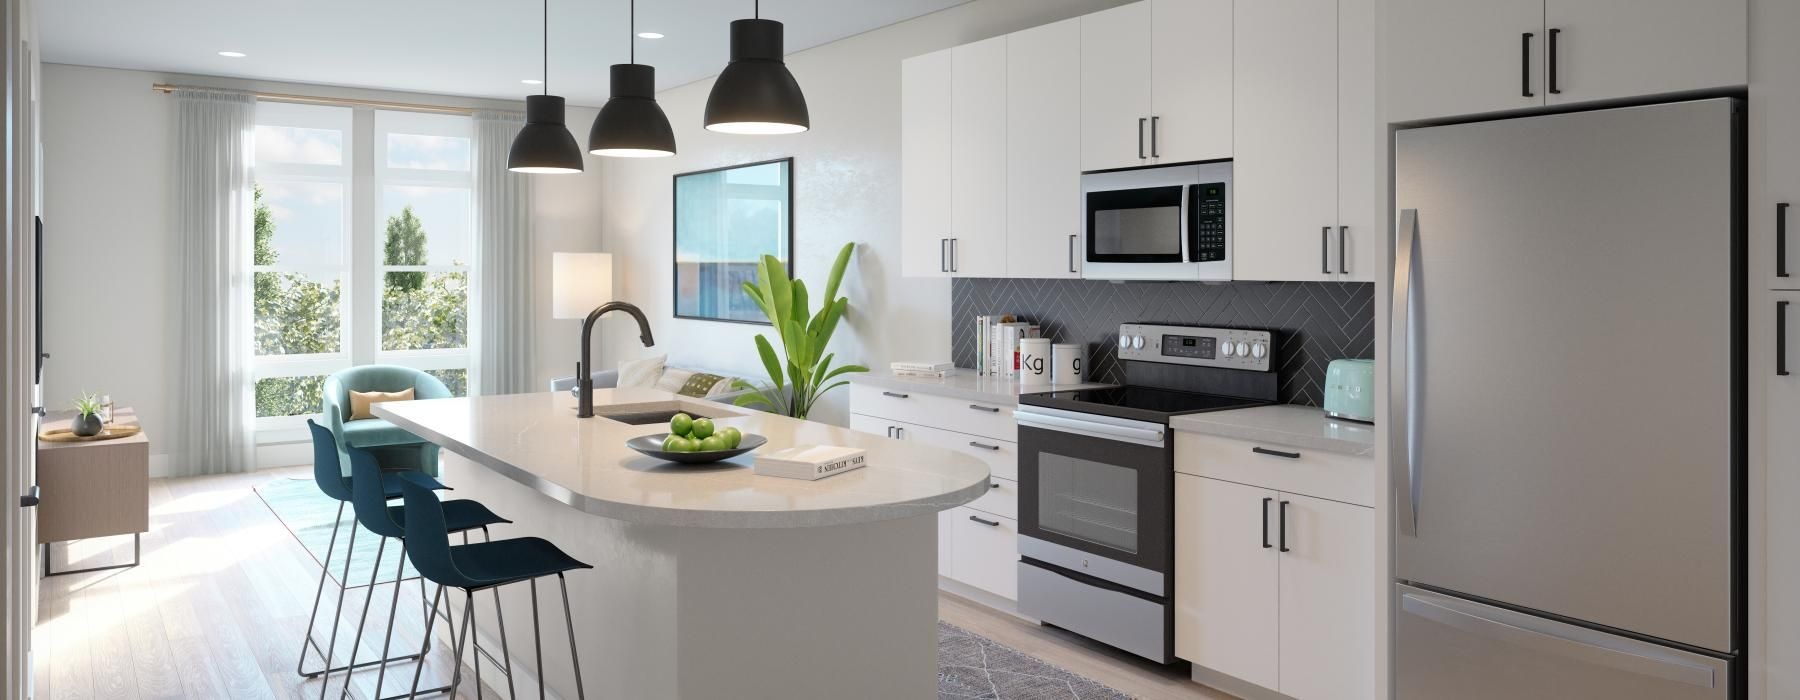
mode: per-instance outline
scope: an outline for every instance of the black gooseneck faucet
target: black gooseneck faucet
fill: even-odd
[[[641,340],[646,347],[654,346],[653,336],[648,322],[643,312],[633,304],[619,301],[611,301],[596,308],[587,315],[584,321],[581,336],[580,359],[577,368],[579,395],[578,418],[594,417],[593,394],[594,390],[591,371],[591,337],[593,329],[600,317],[612,311],[624,311],[633,317],[639,326]]]

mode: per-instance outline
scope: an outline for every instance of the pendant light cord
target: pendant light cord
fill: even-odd
[[[544,0],[542,16],[543,26],[543,82],[542,86],[543,94],[547,95],[547,81],[548,61],[547,57],[548,49],[548,32],[547,28],[548,22],[548,0]]]
[[[753,0],[753,17],[760,20],[760,0]]]
[[[635,65],[635,42],[636,38],[635,27],[635,0],[630,0],[629,5],[629,24],[628,31],[631,36],[628,36],[629,52],[629,62]]]

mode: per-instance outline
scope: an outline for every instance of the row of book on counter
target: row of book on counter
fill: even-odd
[[[977,316],[975,320],[977,327],[977,358],[976,367],[978,375],[1012,379],[1020,375],[1020,340],[1043,337],[1039,325],[1018,319],[1014,314]]]

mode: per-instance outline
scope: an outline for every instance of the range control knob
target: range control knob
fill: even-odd
[[[1235,344],[1229,341],[1223,341],[1219,343],[1221,357],[1230,358],[1235,352]]]
[[[1125,349],[1130,348],[1130,343],[1131,335],[1124,333],[1120,333],[1118,340],[1118,344],[1120,348]]]
[[[1236,350],[1235,351],[1235,355],[1239,357],[1247,357],[1250,353],[1250,349],[1248,344],[1244,342],[1240,341],[1235,343]]]
[[[1131,343],[1131,347],[1134,349],[1142,349],[1145,343],[1143,336],[1140,335],[1136,336],[1132,336]]]
[[[1255,359],[1263,359],[1267,353],[1267,348],[1265,344],[1261,342],[1257,342],[1251,345],[1251,357]]]

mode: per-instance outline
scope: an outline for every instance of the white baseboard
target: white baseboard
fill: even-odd
[[[1190,676],[1193,681],[1204,686],[1222,691],[1246,700],[1294,700],[1288,696],[1278,692],[1196,664],[1191,664]]]

